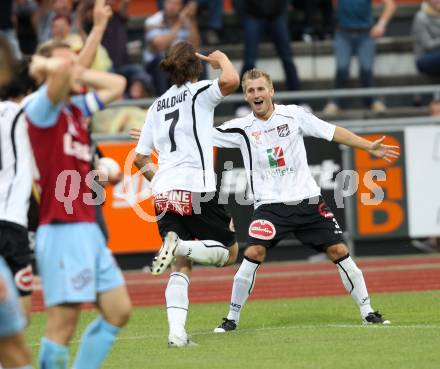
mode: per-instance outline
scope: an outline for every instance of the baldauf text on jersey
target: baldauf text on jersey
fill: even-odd
[[[158,100],[157,106],[157,110],[158,112],[161,110],[173,107],[177,104],[185,101],[187,96],[188,90],[186,90],[175,96],[169,97],[168,97]]]

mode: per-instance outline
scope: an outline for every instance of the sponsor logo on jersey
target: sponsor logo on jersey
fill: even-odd
[[[32,291],[33,277],[32,267],[29,264],[28,266],[20,270],[15,274],[14,278],[17,289],[23,291],[28,292]]]
[[[270,149],[267,149],[267,153],[269,164],[271,168],[277,168],[285,166],[285,164],[284,155],[282,147],[278,146]]]
[[[279,137],[287,137],[290,133],[290,132],[288,124],[282,124],[284,125],[277,126],[277,129]]]
[[[63,145],[64,153],[69,156],[72,156],[82,161],[91,162],[92,157],[90,145],[81,143],[81,142],[73,140],[73,136],[68,132],[63,135]]]
[[[276,230],[274,226],[270,221],[266,220],[258,219],[259,220],[255,220],[250,224],[249,228],[249,232],[248,232],[251,237],[264,240],[270,240],[274,238],[276,234]]]
[[[261,138],[262,132],[260,131],[255,131],[251,133],[251,137],[253,142],[256,144],[262,144]]]

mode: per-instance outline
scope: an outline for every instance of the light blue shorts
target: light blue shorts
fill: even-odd
[[[4,300],[0,300],[0,337],[5,337],[14,335],[22,331],[26,325],[26,321],[20,306],[18,295],[12,275],[3,258],[0,255],[0,277],[6,288],[6,297]]]
[[[96,223],[75,223],[53,224],[40,226],[37,231],[36,240],[36,256],[38,271],[42,281],[45,305],[49,307],[65,303],[95,302],[98,293],[102,293],[124,285],[123,276],[107,246],[102,232]]]

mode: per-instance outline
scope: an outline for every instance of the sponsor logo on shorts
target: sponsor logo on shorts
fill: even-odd
[[[28,266],[22,269],[16,273],[14,277],[15,283],[18,289],[25,292],[29,292],[32,291],[33,279],[33,275],[32,268],[29,264]]]
[[[277,126],[277,129],[279,137],[287,137],[290,133],[290,132],[288,124],[282,124],[284,125]]]
[[[71,278],[71,281],[73,286],[75,290],[81,290],[91,282],[93,277],[93,273],[92,273],[91,269],[88,268],[83,270],[75,276]]]
[[[154,200],[154,204],[157,212],[160,213],[170,211],[178,214],[184,216],[192,215],[192,194],[190,191],[178,190],[175,190],[163,193],[162,193],[155,196]]]
[[[318,209],[321,216],[325,218],[334,218],[334,214],[328,209],[325,203],[321,202],[319,205]]]
[[[254,238],[265,240],[270,240],[274,238],[276,233],[276,230],[274,226],[270,221],[259,219],[260,220],[255,220],[250,224],[249,229],[249,236],[253,237]]]

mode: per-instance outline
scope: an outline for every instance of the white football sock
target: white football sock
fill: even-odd
[[[348,253],[346,256],[336,261],[335,262],[345,288],[350,293],[352,297],[359,307],[362,318],[366,317],[370,312],[374,312],[370,304],[370,300],[363,275],[361,270],[357,266]]]
[[[242,262],[239,268],[234,277],[231,298],[230,309],[228,314],[227,319],[234,320],[238,324],[240,316],[240,312],[252,291],[255,283],[256,272],[260,264],[260,262],[255,261],[248,259],[245,257]]]
[[[195,262],[201,264],[210,265],[214,265],[220,267],[224,265],[227,261],[229,257],[229,250],[221,243],[217,241],[207,240],[187,241],[179,240],[179,244],[175,252],[175,256],[184,256]]]
[[[169,327],[169,334],[181,337],[186,335],[185,326],[189,304],[188,294],[189,280],[188,276],[182,273],[175,272],[170,274],[170,276],[165,293],[167,312]]]

